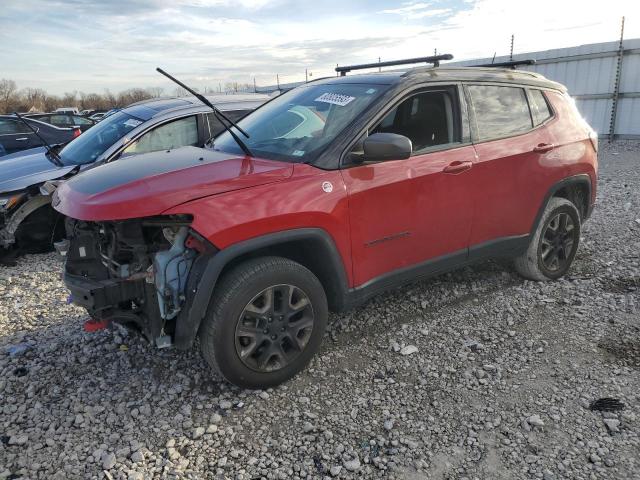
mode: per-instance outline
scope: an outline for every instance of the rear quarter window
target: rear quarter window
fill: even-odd
[[[483,85],[469,85],[468,89],[476,121],[478,136],[481,141],[510,136],[525,132],[531,129],[533,125],[525,90],[519,87]]]
[[[534,123],[536,126],[543,123],[553,115],[544,94],[541,90],[529,90],[529,96],[531,111]]]

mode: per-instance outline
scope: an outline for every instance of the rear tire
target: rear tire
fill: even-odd
[[[326,295],[321,284],[315,275],[305,267],[288,259],[279,257],[262,257],[241,263],[225,274],[216,288],[207,313],[200,330],[200,343],[203,356],[209,365],[216,370],[229,382],[243,388],[263,389],[275,386],[291,378],[305,367],[319,348],[327,325],[328,311]]]
[[[534,233],[526,252],[515,259],[514,264],[515,268],[521,276],[531,280],[542,281],[558,279],[567,273],[574,259],[579,245],[581,228],[580,215],[575,205],[569,200],[553,196],[549,201]]]

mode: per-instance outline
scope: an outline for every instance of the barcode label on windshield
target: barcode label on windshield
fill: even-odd
[[[328,103],[340,106],[345,106],[355,99],[355,97],[343,95],[332,93],[325,93],[319,97],[314,100],[320,102]]]

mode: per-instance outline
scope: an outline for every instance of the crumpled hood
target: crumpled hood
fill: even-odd
[[[178,149],[125,157],[113,162],[90,169],[62,184],[55,192],[53,202],[55,209],[67,216],[81,220],[96,221],[119,220],[157,215],[172,207],[191,200],[234,190],[280,181],[292,175],[293,164],[242,156],[193,147],[183,147]]]
[[[44,152],[40,151],[33,153],[27,149],[24,154],[15,156],[12,154],[11,158],[0,157],[0,193],[21,190],[33,185],[59,178],[72,171],[76,167],[70,166],[58,167],[48,160]]]

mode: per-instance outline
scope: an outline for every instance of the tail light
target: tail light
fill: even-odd
[[[598,152],[598,135],[596,131],[591,128],[589,128],[589,138],[596,153]]]
[[[79,128],[74,128],[73,131],[73,137],[74,139],[80,136],[81,134],[81,129]]]

